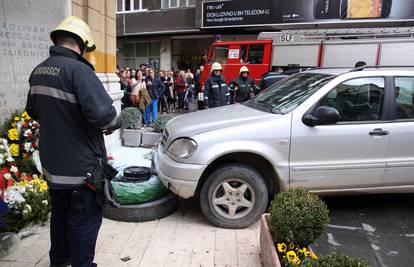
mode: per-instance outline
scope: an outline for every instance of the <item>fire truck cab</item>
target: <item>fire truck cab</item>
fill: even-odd
[[[260,81],[263,74],[271,68],[271,62],[272,40],[255,40],[251,41],[224,41],[226,42],[217,41],[213,43],[207,56],[203,74],[201,81],[205,81],[210,73],[211,65],[215,62],[219,62],[223,68],[222,72],[228,83],[233,80],[239,75],[239,71],[242,66],[247,66],[250,72],[250,77],[256,81],[256,83]]]
[[[250,74],[250,78],[258,83],[261,79],[263,74],[275,67],[280,67],[284,69],[324,67],[354,67],[356,62],[363,61],[369,66],[412,66],[414,58],[414,27],[391,27],[389,28],[365,28],[301,30],[274,32],[263,32],[259,34],[258,40],[250,41],[233,41],[223,42],[217,41],[212,44],[204,66],[205,70],[201,78],[202,84],[210,74],[211,64],[218,61],[223,66],[223,73],[228,83],[239,75],[239,71],[242,66],[248,67]]]

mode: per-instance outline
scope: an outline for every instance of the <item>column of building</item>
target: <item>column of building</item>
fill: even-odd
[[[114,101],[114,105],[117,109],[119,115],[120,113],[121,103],[120,101],[124,93],[120,89],[119,79],[115,73],[116,65],[116,0],[72,0],[72,15],[76,16],[87,22],[91,29],[97,47],[94,52],[86,54],[86,58],[94,65],[97,75]],[[106,144],[109,153],[121,146],[120,132],[118,131],[109,136],[106,136]]]

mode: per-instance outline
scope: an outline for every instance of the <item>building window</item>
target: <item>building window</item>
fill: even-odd
[[[159,69],[160,59],[160,42],[140,42],[138,43],[124,43],[123,45],[124,67],[138,68],[140,64],[147,64],[152,65],[152,68]]]
[[[142,2],[144,1],[142,0],[117,0],[117,12],[119,13],[132,12],[141,11],[145,11],[148,9],[145,9]]]
[[[161,0],[161,5],[163,9],[173,8],[186,7],[195,7],[195,0]]]

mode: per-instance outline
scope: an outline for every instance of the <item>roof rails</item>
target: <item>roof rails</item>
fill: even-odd
[[[406,66],[408,65],[402,66],[383,66],[379,65],[377,66],[364,66],[356,67],[352,68],[349,72],[362,71],[366,69],[370,69],[387,68],[414,68],[414,66]]]

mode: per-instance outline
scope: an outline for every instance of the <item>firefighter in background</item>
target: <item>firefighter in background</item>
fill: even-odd
[[[254,81],[252,81],[249,77],[249,71],[247,67],[243,66],[242,68],[241,66],[239,73],[239,77],[231,82],[229,86],[230,90],[234,91],[234,102],[237,103],[242,103],[247,101],[254,97],[254,96],[258,90],[256,85]]]
[[[40,155],[44,175],[48,183],[51,200],[51,214],[50,225],[51,247],[49,253],[51,266],[65,266],[84,267],[97,266],[93,263],[98,232],[102,221],[102,208],[97,199],[97,192],[85,186],[85,178],[90,173],[100,180],[103,175],[99,170],[102,162],[106,160],[106,151],[103,134],[109,134],[121,127],[121,121],[118,116],[112,100],[95,73],[93,65],[83,58],[83,54],[94,50],[95,46],[89,26],[82,20],[73,16],[64,19],[57,28],[49,34],[55,46],[50,46],[50,56],[33,70],[29,79],[30,88],[25,109],[29,115],[40,123]]]
[[[230,95],[227,84],[225,78],[222,74],[222,66],[218,62],[212,63],[211,73],[210,77],[206,80],[204,88],[204,104],[206,108],[211,108],[223,106],[229,104],[230,99]]]

